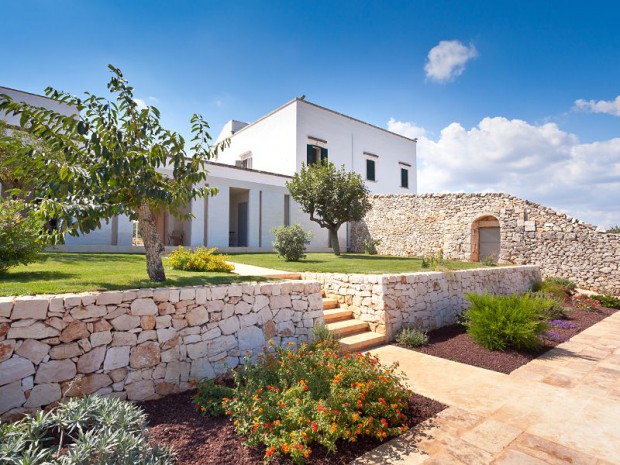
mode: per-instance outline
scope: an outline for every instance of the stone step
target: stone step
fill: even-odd
[[[338,309],[324,310],[324,322],[329,323],[339,321],[352,319],[352,311],[343,309],[337,308]]]
[[[339,321],[331,323],[327,323],[326,326],[329,331],[337,337],[342,337],[363,332],[368,330],[369,326],[367,322],[365,322],[353,319],[349,319],[347,320]]]
[[[302,276],[301,277],[301,273],[289,273],[277,272],[279,273],[261,275],[263,276],[263,277],[271,279],[288,280],[301,280]]]
[[[337,300],[329,298],[323,298],[323,309],[328,310],[326,309],[331,309],[338,308],[339,304]]]
[[[367,331],[362,333],[356,334],[341,338],[339,341],[344,351],[351,352],[359,352],[367,350],[375,346],[385,343],[385,335],[369,331]]]

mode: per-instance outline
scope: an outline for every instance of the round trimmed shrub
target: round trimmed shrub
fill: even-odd
[[[276,238],[273,243],[274,249],[278,254],[278,256],[287,261],[298,261],[303,258],[305,258],[305,246],[310,243],[312,236],[312,232],[305,232],[299,224],[289,226],[280,226],[273,229],[272,232]]]

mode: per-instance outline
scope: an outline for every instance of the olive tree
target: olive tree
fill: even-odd
[[[360,175],[354,172],[347,172],[343,165],[339,170],[330,162],[322,162],[308,165],[303,164],[300,172],[294,174],[293,179],[287,183],[287,187],[293,199],[300,205],[302,210],[310,215],[310,219],[329,231],[332,248],[336,255],[340,255],[340,247],[338,239],[338,231],[342,224],[352,221],[360,221],[371,207],[368,198],[369,191]]]
[[[44,145],[15,144],[19,149],[6,154],[2,162],[6,166],[11,166],[15,175],[28,175],[32,192],[30,205],[42,218],[55,220],[54,238],[59,243],[66,232],[72,235],[90,232],[102,226],[102,222],[116,215],[127,215],[138,222],[146,253],[148,277],[153,281],[165,281],[165,273],[160,254],[165,250],[156,227],[155,213],[163,209],[184,220],[193,215],[182,212],[184,206],[198,198],[215,194],[216,190],[203,185],[206,178],[205,162],[215,155],[223,144],[210,145],[209,126],[201,116],[196,114],[191,118],[194,145],[187,150],[182,136],[161,126],[159,110],[152,106],[140,108],[134,99],[133,89],[118,68],[108,65],[112,75],[107,87],[113,96],[110,100],[87,93],[81,98],[50,88],[45,89],[49,98],[73,106],[79,114],[65,115],[49,109],[11,100],[7,95],[0,95],[0,111],[20,116],[20,127],[42,141]]]

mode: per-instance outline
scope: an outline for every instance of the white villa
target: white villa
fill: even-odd
[[[308,251],[329,251],[330,247],[327,231],[312,222],[291,199],[285,184],[303,164],[327,159],[335,164],[360,173],[373,193],[416,193],[416,141],[359,120],[309,102],[302,98],[296,98],[250,124],[232,120],[225,125],[217,140],[230,139],[230,146],[220,154],[218,159],[208,163],[208,186],[218,188],[217,196],[194,201],[187,208],[195,217],[184,222],[163,211],[158,217],[160,235],[166,246],[201,246],[214,247],[227,252],[266,252],[272,250],[272,227],[298,223],[305,229],[314,232]],[[66,244],[58,249],[65,251],[86,252],[140,252],[144,250],[135,239],[135,225],[125,216],[111,218],[101,229],[79,237],[66,236]],[[57,108],[58,103],[44,97],[1,87],[0,92],[35,105],[51,107],[58,111],[71,112],[72,108]],[[344,251],[349,245],[349,227],[339,231],[341,247]],[[18,123],[9,119],[8,124]]]

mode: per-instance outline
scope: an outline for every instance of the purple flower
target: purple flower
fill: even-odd
[[[549,340],[559,342],[564,342],[569,339],[559,334],[557,331],[550,330],[548,331],[543,332],[542,337]]]
[[[577,326],[569,321],[563,320],[553,320],[549,322],[549,326],[552,327],[560,329],[575,329],[578,327]]]

